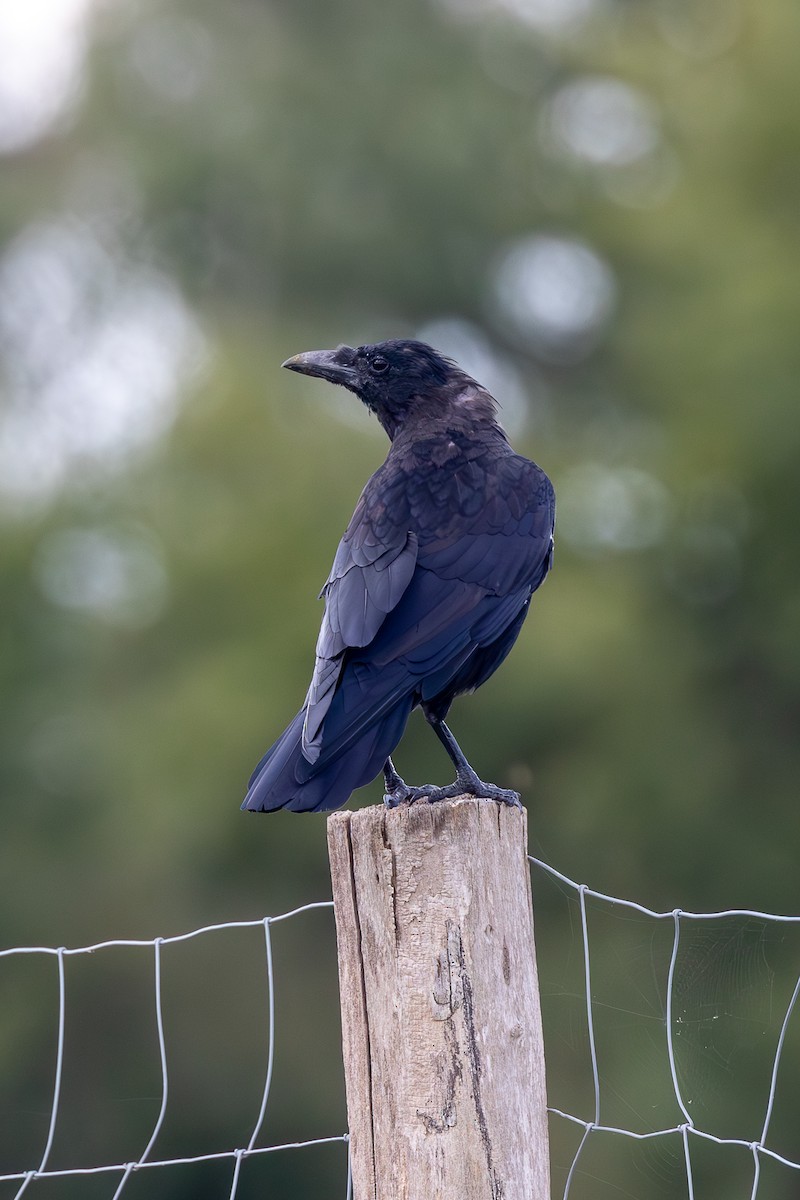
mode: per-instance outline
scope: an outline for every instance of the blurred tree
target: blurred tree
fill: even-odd
[[[521,788],[530,807],[534,849],[575,876],[659,907],[796,909],[800,590],[790,552],[798,494],[798,293],[795,282],[800,114],[794,98],[800,11],[791,0],[411,0],[389,5],[290,0],[89,6],[60,0],[49,39],[27,43],[29,92],[5,84],[0,201],[0,545],[3,552],[0,759],[3,823],[0,928],[4,945],[174,932],[211,920],[257,915],[328,895],[323,819],[241,817],[236,810],[248,772],[304,695],[320,609],[315,598],[361,483],[383,456],[381,435],[351,397],[280,375],[279,361],[298,349],[416,332],[456,355],[498,394],[517,445],[548,468],[560,499],[556,568],[509,663],[476,698],[454,709],[454,725],[483,774]],[[308,1133],[309,1093],[299,1066],[289,1067],[274,1136]],[[410,777],[444,777],[449,767],[413,721],[398,760]],[[282,1036],[302,1062],[309,1012],[289,1002]],[[297,977],[327,938],[316,928],[296,934]],[[333,990],[319,1020],[330,1045],[338,1041]],[[321,1110],[342,1105],[315,1080]],[[203,1124],[188,1095],[184,1120]],[[52,1050],[41,1037],[42,1077]]]

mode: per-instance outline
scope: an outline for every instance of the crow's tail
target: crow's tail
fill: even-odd
[[[364,728],[359,737],[347,746],[346,751],[334,757],[322,755],[319,766],[308,761],[303,754],[301,741],[305,709],[300,711],[278,740],[262,759],[253,773],[242,809],[252,811],[272,811],[283,808],[298,812],[325,811],[343,806],[353,791],[376,777],[401,738],[413,704],[412,697],[408,696],[401,699],[378,720]]]

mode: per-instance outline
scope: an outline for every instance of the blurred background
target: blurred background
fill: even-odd
[[[798,227],[800,156],[796,0],[267,0],[54,0],[0,7],[0,857],[0,945],[56,945],[179,933],[208,922],[257,917],[330,896],[323,817],[238,813],[249,771],[303,701],[321,609],[316,597],[362,484],[386,452],[384,434],[352,395],[278,369],[292,352],[394,336],[420,336],[456,358],[494,392],[515,446],[547,469],[559,496],[556,563],[511,658],[479,694],[454,706],[451,724],[481,775],[523,792],[533,852],[591,886],[660,908],[800,910],[799,859],[800,582],[795,557],[800,474]],[[156,1154],[197,1154],[247,1143],[263,1081],[264,979],[259,931],[165,951],[165,991],[176,1099]],[[684,1081],[702,1122],[727,1136],[759,1137],[775,1040],[798,968],[797,937],[756,922],[698,930],[677,971],[693,1053]],[[123,1161],[141,1154],[161,1102],[149,956],[120,951],[70,964],[64,1103],[50,1166]],[[278,1046],[275,1092],[261,1144],[345,1130],[332,919],[323,911],[276,930]],[[606,916],[592,928],[594,960],[610,991],[607,1073],[619,1123],[645,1129],[675,1123],[665,1071],[662,982],[672,929]],[[36,1166],[48,1129],[55,1039],[55,963],[15,959],[0,963],[0,1171]],[[591,1117],[580,991],[582,954],[574,899],[542,878],[536,894],[552,1102]],[[686,1196],[678,1141],[621,1166],[610,1148],[585,1161],[573,1198]],[[246,1163],[240,1195],[344,1195],[340,1147]],[[227,1196],[229,1164],[132,1179],[131,1196]],[[410,781],[450,779],[450,764],[416,715],[396,759]],[[751,1155],[710,1155],[698,1168],[705,1198],[750,1196]],[[774,1147],[797,1159],[798,1070],[779,1081]],[[109,1196],[109,1178],[29,1187],[32,1196]],[[760,1197],[797,1196],[797,1172],[765,1166]],[[562,1184],[576,1138],[554,1134],[554,1175]],[[378,783],[352,801],[378,802]],[[800,1052],[797,1020],[785,1054]]]

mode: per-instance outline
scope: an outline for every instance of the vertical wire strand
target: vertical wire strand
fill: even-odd
[[[680,920],[682,913],[680,909],[675,909],[673,913],[674,925],[674,936],[667,981],[666,1014],[666,1031],[668,1056],[671,1076],[676,1099],[680,1109],[689,1126],[693,1126],[694,1122],[684,1102],[679,1084],[675,1054],[673,1034],[673,1011],[674,979],[678,955],[680,936]]]
[[[49,1126],[46,1142],[37,1171],[28,1173],[16,1195],[15,1200],[22,1196],[33,1178],[45,1170],[54,1140],[59,1108],[63,1069],[65,1030],[65,980],[64,947],[60,947],[57,952],[59,1007],[56,1062],[53,1096]]]
[[[578,1163],[593,1126],[587,1125],[577,1149],[568,1173],[563,1194],[563,1200],[569,1200],[570,1193],[574,1175],[576,1171]]]
[[[128,1163],[112,1199],[118,1200],[133,1172],[145,1162],[156,1143],[157,1136],[161,1133],[161,1128],[167,1113],[167,1100],[169,1096],[169,1077],[167,1071],[167,1040],[164,1036],[164,1019],[161,989],[161,950],[163,938],[158,936],[153,944],[155,957],[156,1027],[158,1034],[158,1053],[161,1059],[161,1108],[158,1112],[155,1125],[150,1136],[150,1140],[136,1163]]]
[[[135,1168],[136,1163],[130,1162],[125,1167],[124,1172],[116,1190],[115,1191],[112,1200],[118,1200],[118,1199],[127,1183],[130,1176]]]
[[[154,943],[155,965],[155,998],[156,1014],[162,1081],[162,1096],[161,1105],[158,1117],[150,1138],[144,1151],[138,1161],[137,1166],[145,1162],[155,1144],[165,1118],[168,1099],[168,1074],[163,1017],[161,960],[161,948],[163,939],[157,938]]]
[[[760,1178],[760,1159],[759,1152],[760,1146],[756,1143],[751,1144],[751,1151],[753,1155],[754,1164],[753,1183],[750,1200],[757,1200],[757,1196]]]
[[[272,1081],[274,1058],[275,1009],[274,980],[271,934],[270,930],[271,920],[268,916],[263,923],[264,928],[268,987],[268,1047],[267,1066],[265,1082],[259,1114],[251,1136],[247,1145],[248,1153],[253,1150],[264,1120],[267,1105]]]
[[[347,1156],[347,1170],[346,1193],[345,1200],[352,1200],[353,1193],[352,1190],[352,1169],[351,1146],[350,1137],[348,1133],[346,1140]]]
[[[235,1164],[229,1196],[229,1200],[235,1200],[241,1169],[243,1151],[238,1149],[235,1153]]]
[[[681,1130],[682,1136],[686,1171],[688,1195],[688,1200],[694,1200],[694,1185],[688,1134],[690,1125],[682,1125]]]
[[[229,1200],[235,1200],[240,1176],[243,1156],[252,1152],[264,1121],[272,1080],[274,1060],[274,1033],[275,1017],[274,976],[271,934],[271,919],[268,917],[263,920],[268,989],[268,1050],[265,1082],[258,1116],[246,1149],[237,1151],[234,1171]]]
[[[586,1011],[594,1090],[594,1124],[598,1125],[600,1121],[600,1093],[599,1074],[594,1027],[591,982],[591,974],[588,933],[588,921],[586,905],[586,885],[581,885],[579,892],[584,958],[584,970],[586,997]]]
[[[580,885],[579,895],[584,961],[584,972],[587,1027],[592,1070],[594,1094],[594,1122],[586,1125],[583,1136],[578,1146],[566,1179],[563,1200],[568,1200],[574,1176],[581,1156],[593,1127],[600,1123],[600,1093],[599,1074],[593,1016],[590,958],[588,932],[588,919],[586,903],[587,885]]]
[[[780,1032],[773,1063],[767,1109],[760,1139],[761,1146],[765,1144],[771,1120],[777,1088],[777,1082],[781,1058],[787,1031],[794,1008],[800,994],[800,976],[797,981],[785,1015]]]

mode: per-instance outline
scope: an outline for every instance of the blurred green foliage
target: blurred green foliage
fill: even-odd
[[[481,774],[525,793],[534,852],[596,887],[661,908],[798,910],[800,582],[794,551],[799,478],[800,291],[796,283],[800,167],[796,67],[800,12],[794,0],[484,0],[323,3],[319,0],[176,1],[102,6],[93,14],[81,95],[45,135],[5,156],[0,177],[0,552],[1,943],[8,946],[175,933],[212,921],[256,917],[329,896],[323,817],[239,815],[247,774],[303,700],[321,608],[315,598],[362,483],[383,458],[382,435],[354,398],[280,372],[281,359],[302,349],[421,333],[486,368],[519,446],[549,470],[560,502],[556,566],[507,665],[476,697],[455,706],[452,724]],[[246,1142],[258,1103],[265,1028],[259,969],[221,945],[218,957],[165,956],[179,1104],[158,1152],[201,1153]],[[68,1164],[140,1154],[160,1101],[147,963],[120,964],[68,991],[74,1110],[53,1153]],[[282,928],[277,950],[279,1061],[266,1141],[319,1136],[344,1130],[332,928],[310,916]],[[46,1135],[51,1088],[54,966],[0,962],[3,1170],[33,1163]],[[574,1031],[548,1043],[551,1075],[576,1106],[587,1081],[578,989],[560,983],[559,946],[580,950],[565,900],[542,887],[539,924],[546,1017]],[[247,1168],[241,1194],[339,1195],[339,1150]],[[600,1149],[574,1195],[625,1195],[684,1196],[676,1167],[640,1157],[623,1168]],[[663,1124],[641,1091],[649,1060],[619,1029],[613,1085],[639,1118]],[[792,958],[762,930],[755,988],[776,989],[776,1012],[751,1016],[769,1047]],[[409,779],[446,779],[449,767],[422,723],[413,718],[397,760]],[[763,1094],[766,1051],[726,1097],[736,1137],[760,1133],[735,1107]],[[707,1196],[749,1195],[749,1160],[702,1165]],[[664,969],[661,929],[639,928],[625,979]],[[227,1186],[210,1170],[145,1194],[207,1196]],[[594,950],[607,975],[620,952],[612,930],[599,928]],[[719,1054],[718,1095],[731,1086],[736,1045]],[[763,1196],[791,1196],[792,1181],[770,1167]],[[798,1096],[779,1092],[783,1128],[797,1128]],[[663,1017],[654,998],[648,1046],[662,1045]],[[104,396],[118,400],[118,423],[104,433]],[[570,1155],[556,1144],[557,1180]],[[378,783],[353,802],[380,800]],[[786,1055],[799,1052],[796,1021]]]

